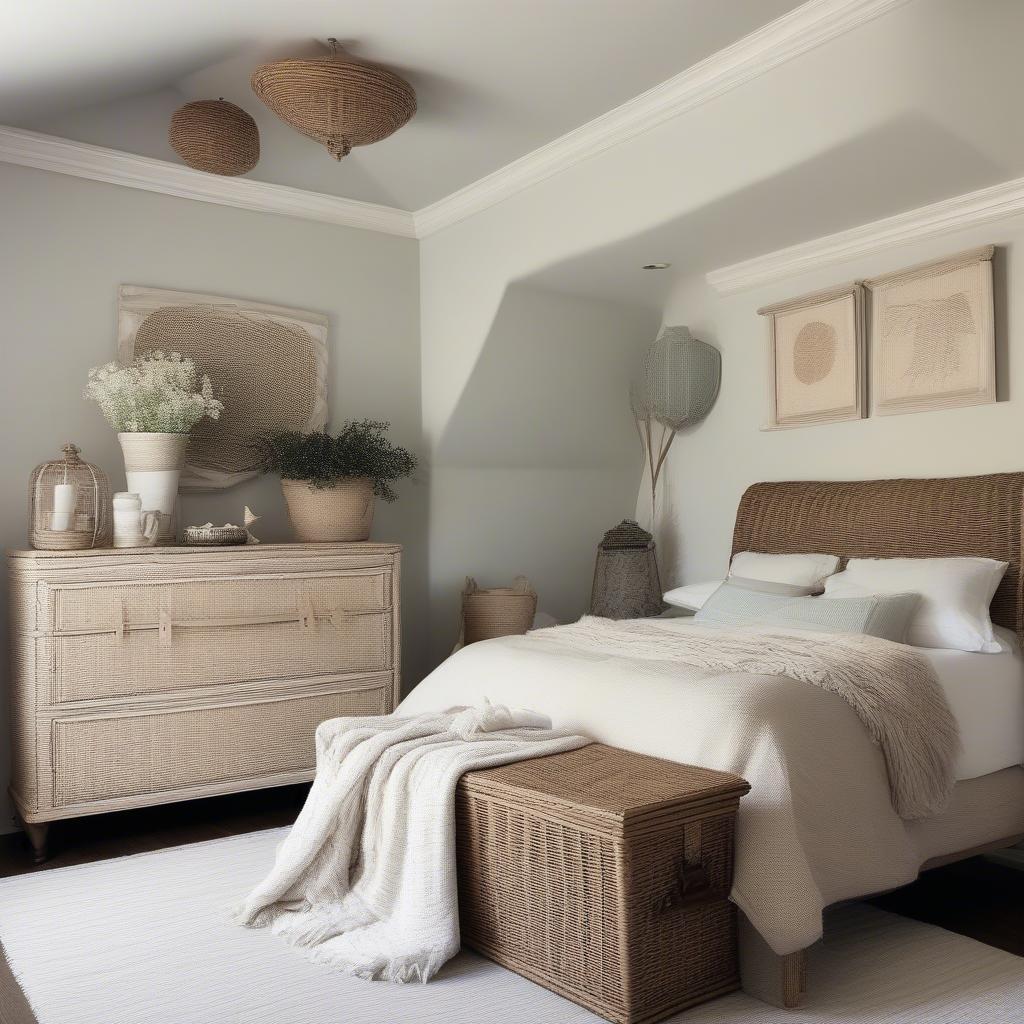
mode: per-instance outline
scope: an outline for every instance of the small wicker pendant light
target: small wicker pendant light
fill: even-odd
[[[172,116],[168,133],[169,142],[184,163],[195,169],[224,176],[237,176],[252,170],[260,158],[260,143],[258,129],[252,117],[240,107],[222,98],[217,100],[205,100],[190,102],[179,108]]]
[[[341,160],[353,147],[371,144],[382,140],[407,123],[416,111],[416,97],[412,86],[399,76],[377,65],[360,63],[337,53],[337,40],[330,39],[332,54],[328,57],[313,59],[287,59],[258,67],[251,76],[251,86],[258,97],[279,117],[302,134],[323,144],[336,160]]]

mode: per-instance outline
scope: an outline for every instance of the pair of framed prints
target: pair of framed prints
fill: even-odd
[[[765,429],[780,429],[862,418],[868,414],[869,389],[871,414],[890,415],[995,402],[995,344],[992,259],[995,247],[987,246],[923,265],[762,308],[757,312],[769,318],[769,416]],[[866,306],[870,293],[870,319]]]

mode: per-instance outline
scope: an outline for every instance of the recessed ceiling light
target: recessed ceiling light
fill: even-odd
[[[654,262],[643,266],[642,269],[647,270],[661,270],[668,269],[672,264],[668,262]]]

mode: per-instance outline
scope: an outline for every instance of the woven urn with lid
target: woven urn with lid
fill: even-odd
[[[63,458],[41,464],[33,472],[30,484],[29,532],[28,540],[31,547],[42,550],[75,550],[109,546],[112,538],[111,490],[107,476],[101,469],[81,459],[79,447],[69,442],[63,446]]]
[[[615,619],[647,617],[660,614],[664,609],[654,541],[652,535],[632,520],[626,519],[607,532],[598,546],[592,589],[590,614]]]

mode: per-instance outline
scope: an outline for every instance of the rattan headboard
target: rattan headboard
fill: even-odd
[[[737,512],[732,549],[774,553],[822,552],[840,555],[844,561],[851,557],[910,557],[985,556],[1010,563],[991,605],[992,620],[1024,636],[1024,596],[1021,567],[1022,502],[1024,498],[1024,472],[955,478],[905,479],[846,482],[787,482],[754,484],[744,492]]]

